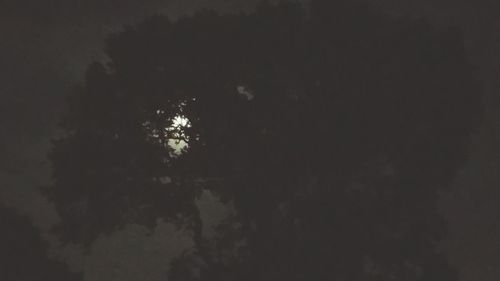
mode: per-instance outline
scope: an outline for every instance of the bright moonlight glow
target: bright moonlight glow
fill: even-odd
[[[181,101],[179,113],[168,119],[163,120],[167,121],[167,125],[163,128],[148,120],[144,121],[142,125],[146,133],[146,136],[149,140],[166,148],[171,152],[171,156],[175,157],[180,155],[185,152],[189,145],[190,138],[186,131],[186,129],[191,127],[191,122],[186,116],[182,114],[182,110],[186,103]],[[160,117],[164,116],[167,118],[165,110],[159,109],[154,112]]]
[[[180,115],[176,115],[172,121],[172,125],[170,128],[170,129],[183,128],[187,128],[191,127],[191,125],[189,120],[187,117]]]
[[[188,143],[189,137],[185,134],[184,129],[191,127],[191,123],[187,117],[180,115],[178,115],[173,118],[171,126],[167,127],[166,130],[167,136],[169,137],[168,142],[168,146],[174,150],[174,155],[179,155],[188,147]]]

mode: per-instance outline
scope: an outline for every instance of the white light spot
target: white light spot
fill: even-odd
[[[190,136],[187,134],[186,129],[191,127],[191,121],[183,114],[183,110],[187,103],[186,101],[181,101],[178,106],[179,112],[172,117],[164,120],[167,124],[159,126],[162,122],[161,121],[157,123],[149,120],[144,121],[142,125],[148,139],[149,140],[166,148],[171,151],[171,156],[175,157],[181,155],[188,147]],[[162,109],[157,109],[153,112],[159,116],[163,116],[167,113]],[[194,140],[199,140],[199,136],[194,136]],[[166,115],[165,118],[169,118]]]
[[[191,125],[189,120],[187,117],[179,115],[176,115],[172,121],[172,126],[168,129],[176,129],[183,128],[183,127],[187,128],[191,127]]]
[[[187,142],[183,140],[169,139],[168,142],[168,146],[172,148],[174,151],[174,155],[180,155],[183,151],[184,149],[188,147],[188,143]]]
[[[174,150],[174,155],[179,155],[188,147],[188,143],[189,137],[185,134],[184,129],[191,127],[191,123],[187,117],[180,115],[176,115],[172,120],[172,125],[166,128],[166,136],[169,137],[168,142],[168,146]]]

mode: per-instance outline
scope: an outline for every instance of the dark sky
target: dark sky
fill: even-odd
[[[233,11],[239,9],[250,9],[258,0],[64,0],[0,0],[0,99],[0,200],[30,214],[39,227],[46,228],[58,218],[47,201],[37,192],[37,187],[50,178],[50,167],[45,158],[49,145],[49,140],[56,132],[56,122],[64,108],[65,96],[80,79],[86,66],[90,61],[103,58],[101,51],[106,34],[125,23],[134,23],[147,15],[162,13],[174,17],[205,7],[215,8],[220,11]],[[440,27],[454,25],[465,29],[466,45],[471,60],[478,68],[478,72],[484,83],[486,112],[485,121],[475,140],[470,159],[457,178],[451,193],[443,196],[442,209],[450,221],[451,235],[445,246],[451,259],[461,270],[462,281],[477,280],[500,280],[500,188],[500,111],[495,110],[500,107],[500,0],[357,0],[369,2],[384,11],[415,17],[423,17]],[[105,239],[114,239],[115,243],[103,243],[111,248],[130,249],[121,244],[131,245],[134,239],[140,239],[143,230],[137,226],[130,226],[131,230]],[[166,227],[145,244],[161,240],[161,235],[172,232]],[[96,246],[101,252],[107,249]],[[98,276],[94,271],[90,276]]]

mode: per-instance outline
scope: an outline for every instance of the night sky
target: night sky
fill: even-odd
[[[65,257],[76,268],[85,269],[85,280],[140,280],[125,269],[127,263],[139,263],[152,275],[142,280],[162,280],[161,272],[152,270],[183,249],[190,247],[190,242],[168,225],[160,223],[150,237],[142,226],[132,225],[120,232],[101,238],[94,244],[90,255],[84,259],[77,249],[59,247],[56,239],[46,232],[58,218],[51,205],[39,194],[38,187],[50,180],[50,165],[46,159],[51,137],[57,135],[57,121],[65,109],[65,97],[81,79],[84,70],[91,61],[103,59],[102,51],[105,35],[125,24],[132,24],[149,15],[161,13],[174,18],[207,7],[223,12],[250,9],[259,1],[249,0],[127,0],[123,1],[111,0],[2,0],[0,4],[0,98],[0,198],[2,202],[28,214],[52,244],[54,253]],[[500,111],[500,37],[500,1],[492,0],[424,0],[366,0],[383,11],[413,17],[423,17],[439,27],[458,26],[465,31],[466,47],[471,60],[475,65],[482,81],[485,93],[485,117],[481,129],[474,137],[474,144],[467,164],[457,177],[450,194],[443,194],[441,208],[449,222],[450,238],[443,244],[453,264],[460,269],[461,281],[500,280],[500,189]],[[214,202],[203,205],[216,219],[223,213]],[[120,274],[99,271],[104,267],[124,269]],[[134,258],[118,258],[126,256]]]

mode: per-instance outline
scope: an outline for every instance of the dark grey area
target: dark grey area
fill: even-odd
[[[65,97],[80,80],[84,69],[90,61],[103,59],[102,51],[103,41],[108,33],[125,23],[133,23],[148,15],[162,13],[174,17],[208,7],[224,12],[250,8],[258,1],[252,0],[225,1],[221,0],[158,0],[136,1],[98,0],[56,0],[52,1],[28,0],[5,0],[0,2],[0,98],[0,200],[28,214],[44,232],[57,218],[50,203],[43,199],[38,190],[39,186],[50,180],[50,165],[45,158],[50,145],[50,138],[57,134],[57,120],[65,108]],[[484,84],[486,113],[482,128],[474,138],[474,143],[468,163],[457,177],[455,185],[449,194],[443,194],[442,209],[449,220],[450,236],[444,245],[452,262],[460,268],[462,281],[475,280],[500,280],[500,208],[497,203],[500,198],[498,171],[500,167],[500,114],[497,110],[500,106],[500,2],[493,0],[461,1],[441,0],[427,1],[407,0],[364,0],[387,12],[425,18],[439,26],[455,25],[464,29],[467,49],[471,60],[478,68],[478,72]],[[113,250],[113,245],[130,245],[139,240],[145,241],[140,228],[132,225],[128,232],[102,238],[106,241],[113,239],[118,244],[106,243],[110,247],[108,255],[122,256],[123,252]],[[62,256],[70,257],[74,264],[82,263],[76,249],[62,250]],[[168,230],[160,229],[146,245]],[[47,237],[57,247],[55,237]],[[90,259],[89,265],[99,261]],[[107,250],[102,248],[96,252]]]

